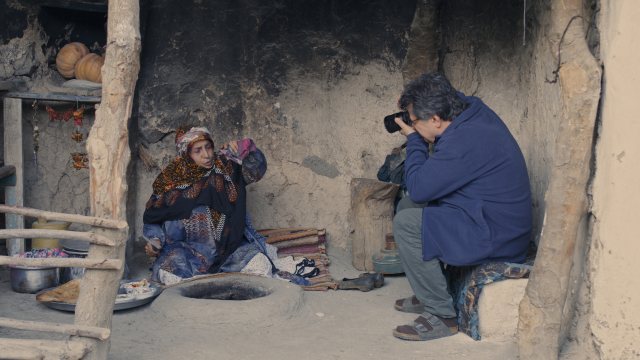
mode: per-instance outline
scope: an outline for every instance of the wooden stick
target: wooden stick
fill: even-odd
[[[11,165],[6,165],[1,167],[0,168],[0,178],[16,173],[16,169],[15,166]]]
[[[71,258],[24,258],[4,256],[0,256],[0,265],[9,265],[25,267],[80,267],[90,269],[113,270],[117,270],[121,269],[123,265],[123,261],[118,259],[93,259]]]
[[[24,168],[22,140],[22,102],[18,99],[5,98],[3,101],[4,107],[4,116],[3,121],[4,125],[4,152],[3,156],[5,164],[16,166],[15,167],[16,182],[14,186],[5,186],[5,199],[4,204],[14,206],[23,206],[24,198],[24,183],[23,178]],[[6,246],[9,255],[22,254],[25,250],[25,242],[23,238],[15,238],[6,240]],[[24,229],[24,217],[19,215],[7,214],[5,218],[7,229]]]
[[[124,229],[129,225],[125,222],[127,221],[106,219],[73,214],[69,214],[45,211],[17,206],[0,205],[0,213],[6,213],[15,214],[39,218],[43,218],[49,220],[63,221],[89,225],[99,227],[118,229]]]
[[[45,340],[12,339],[0,338],[0,359],[36,359],[40,360],[45,359],[60,359],[75,360],[82,359],[86,354],[88,350],[87,346],[81,342]]]
[[[88,326],[53,323],[19,320],[0,317],[0,327],[12,328],[14,329],[36,331],[48,332],[88,337],[104,340],[109,338],[111,331],[110,329]]]
[[[266,243],[273,244],[278,242],[296,240],[301,239],[307,237],[315,237],[317,243],[317,234],[318,232],[315,228],[314,230],[302,232],[291,234],[286,234],[273,236],[265,238]]]
[[[98,245],[115,246],[114,241],[100,235],[89,232],[81,232],[62,230],[40,229],[25,229],[21,230],[17,229],[0,229],[0,239],[19,238],[42,238],[65,239],[84,241]]]

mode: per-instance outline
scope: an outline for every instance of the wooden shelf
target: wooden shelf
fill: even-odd
[[[98,1],[94,0],[93,1],[71,0],[51,0],[47,1],[40,1],[37,5],[45,7],[51,7],[68,9],[86,11],[96,12],[107,13],[108,9],[108,5],[107,0]]]
[[[101,101],[101,97],[66,95],[48,94],[26,93],[14,92],[10,92],[4,96],[10,98],[15,98],[31,100],[35,99],[40,100],[70,101],[78,101],[83,102],[98,103]]]

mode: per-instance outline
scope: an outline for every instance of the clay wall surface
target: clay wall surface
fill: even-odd
[[[598,137],[595,153],[595,172],[591,185],[591,222],[588,235],[586,263],[584,267],[585,279],[579,291],[578,314],[571,332],[572,341],[563,351],[582,359],[630,359],[639,357],[640,329],[637,324],[640,320],[640,291],[634,284],[633,278],[639,271],[640,246],[637,240],[640,229],[637,206],[640,201],[639,183],[640,173],[640,147],[636,138],[640,131],[640,122],[635,108],[637,89],[640,84],[637,67],[637,60],[640,53],[640,30],[637,19],[640,14],[640,3],[632,0],[602,0],[597,20],[600,36],[601,59],[604,66]]]
[[[348,220],[350,204],[349,180],[358,177],[374,178],[385,157],[399,143],[398,135],[388,135],[382,125],[382,117],[396,111],[395,102],[402,89],[401,63],[405,56],[408,33],[415,9],[415,1],[404,0],[399,2],[255,1],[183,2],[155,1],[149,11],[138,86],[140,90],[139,125],[141,151],[149,155],[147,165],[136,159],[136,231],[141,234],[143,209],[150,195],[152,183],[161,170],[175,158],[174,139],[176,126],[189,123],[206,125],[212,131],[217,145],[233,139],[252,138],[268,160],[268,173],[260,182],[248,187],[248,210],[257,228],[307,227],[326,228],[328,244],[349,250],[351,229]]]
[[[440,62],[440,70],[451,80],[454,87],[466,94],[479,97],[502,118],[519,144],[527,163],[531,185],[534,221],[534,241],[538,241],[541,232],[544,214],[544,196],[548,187],[553,160],[558,116],[561,107],[558,84],[546,84],[545,79],[553,76],[556,65],[552,52],[557,46],[558,39],[549,38],[550,33],[549,1],[527,2],[526,17],[526,38],[523,45],[523,3],[505,0],[479,1],[469,0],[443,1],[441,7],[442,39]]]

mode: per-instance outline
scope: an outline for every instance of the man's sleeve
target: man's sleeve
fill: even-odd
[[[428,155],[428,145],[418,133],[413,133],[408,136],[407,155],[405,163],[405,174],[407,187],[411,201],[420,204],[435,200],[455,191],[463,186],[472,180],[474,171],[464,164],[463,158],[453,151],[449,150],[436,152],[431,156]]]

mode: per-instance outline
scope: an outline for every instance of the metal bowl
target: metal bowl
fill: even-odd
[[[28,267],[10,266],[10,284],[13,291],[20,293],[36,293],[41,290],[59,285],[60,272],[58,267]]]
[[[86,258],[88,254],[90,243],[83,241],[78,241],[72,240],[64,239],[59,241],[59,244],[62,248],[64,253],[65,253],[71,258]],[[63,284],[73,280],[82,278],[85,269],[81,267],[66,267],[61,269],[60,276],[60,282]]]

